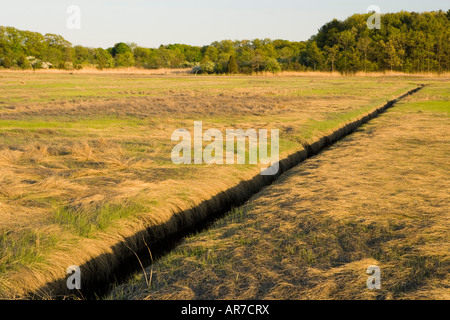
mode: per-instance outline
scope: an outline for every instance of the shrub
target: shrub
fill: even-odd
[[[36,69],[43,69],[43,66],[42,61],[38,60],[40,61],[36,61],[33,65],[33,68]]]
[[[58,66],[59,69],[68,70],[73,70],[74,68],[73,63],[68,61],[60,61],[59,65]]]
[[[270,71],[268,72],[276,73],[281,71],[281,66],[279,62],[275,59],[272,58],[268,60],[265,67],[265,71]]]
[[[210,61],[203,63],[204,64],[194,66],[192,70],[192,73],[197,74],[203,74],[201,73],[211,74],[215,72],[216,67],[215,63],[214,63]]]
[[[192,73],[197,74],[198,74],[202,73],[202,69],[200,65],[197,65],[192,68]]]
[[[31,65],[30,61],[23,55],[22,55],[18,58],[17,65],[22,69],[31,69],[32,66]]]
[[[7,56],[5,56],[1,61],[1,65],[5,68],[11,68],[13,65],[13,61]]]
[[[201,65],[201,67],[202,73],[206,73],[210,74],[214,73],[215,67],[215,63],[209,61]]]
[[[122,42],[115,44],[111,51],[113,57],[115,57],[118,55],[122,55],[128,53],[132,53],[132,51],[130,47],[126,44]]]
[[[114,66],[114,60],[110,53],[108,51],[101,48],[97,48],[99,49],[96,49],[94,54],[95,60],[97,64],[97,68],[101,70],[105,68],[113,68]]]

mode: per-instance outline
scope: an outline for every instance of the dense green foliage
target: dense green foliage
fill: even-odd
[[[446,13],[442,11],[419,13],[402,12],[381,15],[381,29],[369,29],[366,24],[370,14],[355,14],[344,21],[334,20],[326,24],[309,41],[297,42],[282,40],[259,39],[236,41],[226,40],[202,47],[179,44],[162,45],[158,48],[142,48],[133,43],[119,43],[108,49],[74,46],[62,37],[57,35],[18,30],[12,27],[0,27],[0,68],[50,68],[77,69],[89,66],[94,66],[100,69],[119,67],[136,67],[149,69],[191,67],[195,73],[251,73],[264,71],[277,72],[282,70],[303,71],[339,71],[345,73],[361,71],[443,72],[450,70],[450,10]]]

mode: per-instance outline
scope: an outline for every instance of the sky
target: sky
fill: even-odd
[[[202,46],[225,39],[238,40],[261,38],[282,39],[293,41],[305,41],[315,34],[321,26],[335,18],[342,20],[355,13],[365,13],[370,5],[376,5],[381,9],[381,13],[402,11],[401,10],[418,12],[450,9],[450,0],[337,0],[311,0],[307,1],[295,0],[230,0],[224,1],[204,0],[20,0],[0,0],[0,26],[12,26],[16,29],[58,34],[75,45],[108,48],[119,42],[133,42],[143,47],[155,48],[162,44],[179,43]],[[79,29],[69,28],[76,20],[73,11],[68,13],[68,8],[74,5],[80,9]]]

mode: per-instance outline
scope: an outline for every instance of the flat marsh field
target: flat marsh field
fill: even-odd
[[[147,283],[142,273],[136,275],[127,284],[117,286],[107,298],[118,299],[312,299],[450,299],[450,198],[449,194],[450,116],[448,85],[434,84],[409,97],[334,145],[283,174],[276,182],[256,195],[243,206],[236,208],[206,231],[187,238],[178,248],[146,270]],[[368,290],[366,268],[376,265],[381,269],[381,290]],[[147,284],[150,273],[153,281]]]
[[[448,248],[449,110],[449,82],[447,78],[392,77],[198,76],[165,76],[132,74],[0,73],[0,298],[20,298],[36,292],[40,298],[52,298],[59,291],[45,285],[65,279],[67,266],[81,266],[92,260],[111,254],[113,246],[126,242],[131,256],[139,244],[127,241],[139,232],[163,225],[169,226],[154,237],[163,239],[166,232],[176,232],[182,223],[195,224],[196,216],[172,218],[260,174],[260,165],[217,165],[197,164],[175,165],[171,159],[171,150],[178,143],[171,141],[172,131],[183,128],[193,132],[195,121],[202,121],[204,129],[280,129],[280,160],[303,149],[308,145],[423,84],[428,85],[416,94],[408,97],[356,133],[283,175],[277,183],[265,189],[244,206],[236,209],[208,231],[188,238],[177,250],[153,264],[153,282],[144,288],[139,275],[131,284],[117,287],[109,297],[170,298],[431,298],[448,296]],[[381,266],[384,285],[379,293],[365,289],[365,269],[370,263]],[[116,254],[103,259],[95,272],[108,278],[121,259]]]

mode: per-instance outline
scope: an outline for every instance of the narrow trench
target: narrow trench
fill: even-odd
[[[388,102],[384,106],[377,109],[369,114],[342,127],[331,134],[310,145],[305,145],[304,149],[280,161],[280,170],[276,176],[263,176],[259,175],[248,181],[244,181],[236,186],[218,194],[211,199],[203,202],[195,208],[174,215],[172,219],[165,224],[150,228],[137,233],[123,242],[116,245],[112,248],[112,253],[104,254],[91,260],[80,266],[80,270],[87,270],[82,275],[81,290],[75,292],[67,290],[65,278],[47,284],[38,290],[29,294],[30,299],[41,299],[46,296],[55,299],[84,299],[89,300],[100,299],[109,293],[113,284],[123,283],[129,279],[131,275],[142,270],[142,265],[146,267],[164,256],[178,246],[183,239],[190,235],[205,231],[216,221],[224,217],[232,208],[241,206],[254,195],[274,182],[280,175],[309,158],[320,153],[321,151],[355,131],[359,127],[374,118],[406,97],[422,89],[426,85],[421,85],[416,88],[397,98]],[[194,224],[186,223],[186,217],[193,215],[199,217]],[[133,251],[127,243],[132,243],[140,249]],[[177,226],[176,231],[169,233],[174,224]]]

